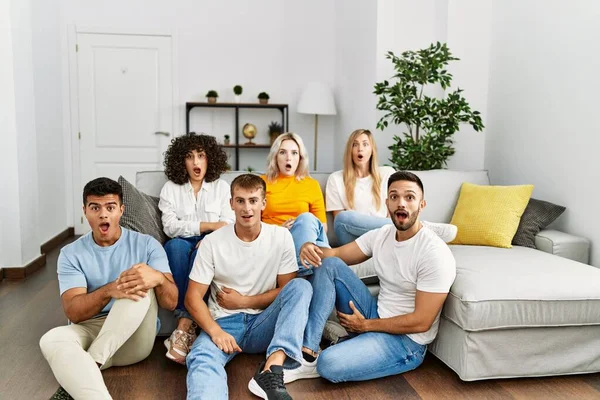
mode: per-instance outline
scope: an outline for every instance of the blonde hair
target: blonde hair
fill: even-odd
[[[372,134],[369,130],[363,129],[357,129],[351,133],[348,139],[344,155],[343,166],[343,179],[345,187],[346,198],[350,209],[354,209],[354,194],[357,176],[357,168],[353,160],[352,153],[353,143],[361,134],[367,134],[372,150],[369,166],[369,172],[373,179],[371,192],[373,196],[377,211],[381,206],[381,176],[379,172],[377,152],[377,148]]]
[[[309,176],[308,167],[308,157],[306,149],[300,136],[292,132],[288,132],[279,135],[272,145],[267,160],[267,166],[266,177],[269,182],[275,182],[280,173],[277,161],[277,155],[283,141],[288,140],[293,140],[298,145],[300,158],[299,163],[295,172],[296,180],[300,181],[307,176]]]

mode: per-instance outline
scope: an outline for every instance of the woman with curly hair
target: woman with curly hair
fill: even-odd
[[[352,242],[366,232],[392,223],[385,202],[387,195],[388,178],[396,171],[391,167],[378,165],[377,147],[371,132],[365,129],[357,129],[351,133],[346,145],[343,162],[343,170],[337,171],[330,175],[326,186],[326,203],[327,211],[332,211],[334,218],[334,230],[340,246]],[[446,242],[452,241],[456,237],[457,229],[454,225],[420,221],[423,225],[431,229]]]
[[[167,349],[166,357],[183,365],[191,346],[196,338],[196,325],[185,308],[184,302],[190,274],[199,245],[204,236],[234,221],[235,217],[230,205],[230,185],[219,177],[226,171],[227,156],[214,137],[202,134],[198,135],[193,132],[173,139],[165,154],[164,166],[166,175],[169,180],[163,187],[160,194],[159,207],[162,213],[163,230],[171,239],[165,245],[165,249],[173,276],[179,290],[178,303],[175,312],[178,322],[177,328],[165,342]]]
[[[297,261],[299,267],[298,276],[312,275],[312,270],[305,267],[299,260],[299,252],[302,245],[309,241],[321,247],[329,247],[326,231],[327,225],[324,198],[318,181],[310,177],[308,173],[308,156],[302,140],[296,133],[285,133],[278,136],[271,148],[268,158],[267,173],[261,176],[266,183],[266,207],[262,214],[262,222],[279,225],[288,228],[291,233],[295,244]]]

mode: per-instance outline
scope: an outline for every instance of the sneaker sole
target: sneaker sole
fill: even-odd
[[[173,356],[170,352],[170,341],[168,337],[164,342],[164,344],[167,350],[166,357],[171,360],[181,365],[186,365],[186,359],[185,357],[181,358],[177,358]]]
[[[319,378],[320,376],[319,374],[315,372],[314,374],[308,374],[293,376],[291,378],[287,378],[286,372],[284,369],[284,384],[290,383],[295,381],[297,380],[306,379],[310,379]]]
[[[263,399],[269,399],[264,391],[258,384],[253,377],[248,384],[248,389],[255,395]]]

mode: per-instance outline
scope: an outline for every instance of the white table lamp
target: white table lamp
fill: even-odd
[[[328,85],[321,83],[314,82],[307,84],[300,96],[297,108],[297,112],[303,114],[314,114],[315,116],[314,154],[314,172],[317,168],[318,119],[318,115],[336,115],[336,108],[333,94]]]

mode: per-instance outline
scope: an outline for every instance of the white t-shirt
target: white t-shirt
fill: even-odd
[[[177,237],[187,237],[200,235],[200,222],[217,222],[221,221],[231,223],[235,222],[235,216],[229,201],[231,197],[229,184],[220,178],[212,182],[203,182],[197,198],[189,181],[182,185],[177,184],[171,181],[167,181],[160,192],[159,208],[162,213],[163,229],[166,235],[172,238]]]
[[[228,225],[206,236],[199,247],[190,276],[191,280],[202,284],[211,285],[211,291],[208,306],[212,316],[215,320],[222,317],[242,312],[250,314],[257,314],[263,311],[259,309],[243,309],[231,310],[225,309],[218,305],[216,298],[217,290],[223,286],[233,289],[246,296],[259,295],[276,288],[277,276],[294,272],[298,270],[293,239],[288,229],[279,226],[261,223],[261,231],[258,237],[252,242],[245,242],[239,239],[235,233],[233,224]]]
[[[381,228],[368,232],[357,239],[356,243],[365,255],[373,257],[375,271],[380,280],[380,290],[378,300],[378,313],[381,318],[389,318],[414,312],[416,291],[439,293],[448,293],[456,275],[455,260],[448,246],[432,231],[426,227],[422,227],[417,234],[408,240],[400,242],[395,240],[396,229],[394,225],[387,225]],[[438,313],[433,324],[427,332],[407,335],[417,343],[425,345],[433,341],[438,331],[440,314]]]
[[[376,208],[372,193],[372,184],[373,180],[372,176],[357,179],[354,192],[354,206],[353,210],[366,215],[386,218],[387,214],[387,208],[385,204],[387,193],[388,179],[395,171],[392,167],[386,166],[379,167],[379,172],[382,179],[380,189],[381,203],[379,209]],[[343,178],[343,171],[339,170],[331,174],[328,179],[326,187],[326,211],[350,210],[346,196]]]

